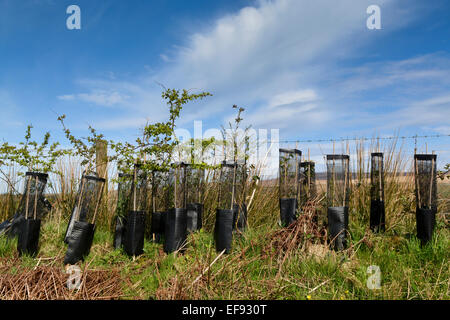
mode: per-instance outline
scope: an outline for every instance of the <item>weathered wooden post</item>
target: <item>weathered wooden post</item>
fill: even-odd
[[[98,140],[96,144],[96,168],[97,176],[106,180],[107,178],[107,167],[108,163],[107,148],[108,145],[106,140]],[[105,192],[106,190],[106,185],[105,187]]]
[[[108,205],[108,181],[107,177],[108,173],[107,174],[108,161],[107,150],[108,144],[106,140],[98,140],[96,143],[96,173],[99,178],[105,179],[104,187],[103,192],[101,206],[99,209],[99,215],[103,216],[106,214],[108,225],[109,225],[113,218],[113,213],[109,214],[108,209],[107,211]]]

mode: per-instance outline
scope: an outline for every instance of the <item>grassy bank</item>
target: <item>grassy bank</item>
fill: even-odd
[[[356,146],[357,159],[351,170],[356,173],[350,184],[349,248],[339,253],[329,250],[326,240],[326,207],[324,181],[318,181],[318,196],[304,212],[297,222],[288,228],[281,229],[278,224],[279,214],[277,180],[267,181],[252,178],[258,175],[258,168],[251,170],[247,184],[248,229],[244,234],[234,234],[232,254],[224,255],[216,252],[212,236],[218,188],[214,180],[207,187],[204,196],[203,230],[190,235],[186,252],[167,255],[163,251],[162,245],[146,241],[143,254],[135,259],[130,258],[121,250],[113,250],[112,224],[117,198],[114,182],[110,181],[96,224],[97,228],[90,254],[79,266],[82,271],[83,285],[80,290],[69,290],[66,283],[69,277],[63,265],[66,248],[63,238],[76,195],[79,174],[76,163],[66,167],[61,166],[61,175],[51,179],[46,195],[54,207],[43,220],[40,242],[41,246],[37,257],[17,257],[16,240],[10,241],[0,236],[0,299],[450,299],[450,231],[446,215],[450,207],[450,184],[439,183],[439,204],[435,236],[427,246],[421,247],[416,237],[414,184],[412,175],[403,174],[411,171],[411,162],[394,145],[385,147],[385,171],[386,233],[378,235],[369,232],[370,182],[366,173],[370,168],[362,156],[366,151],[360,146]],[[0,218],[10,217],[17,206],[18,196],[7,194],[0,197]],[[378,266],[381,273],[381,289],[368,289],[367,282],[372,275],[368,271],[369,266]],[[318,224],[313,223],[312,212],[318,212]],[[9,181],[19,181],[13,175]]]
[[[29,292],[39,283],[39,293],[53,291],[52,299],[110,298],[131,299],[449,299],[450,271],[450,230],[439,216],[435,237],[429,245],[421,248],[413,228],[402,234],[390,230],[382,235],[375,235],[352,227],[350,248],[338,254],[332,251],[317,237],[307,237],[320,229],[311,230],[308,219],[302,219],[288,229],[281,230],[275,224],[268,228],[251,228],[244,234],[234,236],[232,254],[221,255],[215,251],[211,233],[203,230],[190,235],[186,254],[176,253],[168,255],[163,252],[162,245],[146,241],[144,254],[133,260],[125,255],[122,250],[112,250],[112,233],[103,228],[97,229],[90,255],[80,264],[87,288],[92,288],[95,282],[99,293],[90,296],[80,291],[66,289],[65,282],[69,276],[62,265],[66,247],[62,240],[66,225],[48,221],[44,223],[41,236],[41,248],[37,258],[25,257],[17,258],[16,241],[0,240],[0,266],[1,274],[0,299],[17,298],[29,299],[36,298]],[[372,265],[380,266],[381,273],[381,289],[370,290],[366,285],[369,275],[366,269]],[[56,290],[54,281],[41,282],[23,275],[49,269],[61,279]],[[105,284],[101,281],[91,275],[103,273]],[[13,282],[16,289],[7,291],[1,288],[10,288]],[[32,279],[26,284],[22,279]],[[303,229],[308,227],[309,231],[302,233]],[[107,280],[110,288],[105,287]]]

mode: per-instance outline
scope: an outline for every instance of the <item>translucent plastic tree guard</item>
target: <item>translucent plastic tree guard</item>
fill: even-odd
[[[247,223],[247,206],[246,202],[247,182],[248,175],[247,170],[246,160],[236,161],[236,167],[235,194],[236,194],[233,206],[234,213],[233,220],[233,230],[242,232],[246,229]]]
[[[38,201],[36,207],[36,217],[41,219],[46,211],[46,206],[44,200],[43,191],[45,187],[47,180],[47,175],[42,173],[27,172],[25,176],[25,182],[23,191],[19,206],[15,213],[12,217],[0,224],[0,234],[4,232],[9,238],[14,238],[19,234],[20,226],[25,218],[26,207],[27,198],[29,203],[28,210],[34,210],[34,202],[29,200],[35,199],[35,194],[28,193],[28,188],[33,192],[37,189]],[[37,182],[37,188],[34,186]],[[38,180],[36,181],[36,176]]]
[[[186,167],[186,203],[187,215],[187,228],[188,232],[193,232],[202,228],[203,199],[204,189],[205,170],[199,166],[192,164],[188,164]]]
[[[148,191],[148,182],[147,175],[140,164],[135,164],[134,168],[131,191],[131,196],[129,202],[129,208],[125,232],[124,243],[124,251],[130,256],[136,256],[143,253],[145,230],[145,226],[147,211],[148,197],[147,199]]]
[[[115,226],[114,241],[113,245],[115,249],[122,247],[125,234],[126,224],[130,198],[132,187],[133,176],[128,174],[120,173],[118,175],[118,194],[116,212]]]
[[[169,188],[168,192],[169,208],[166,218],[165,225],[165,234],[164,251],[168,253],[178,250],[184,252],[187,236],[187,220],[186,197],[186,164],[182,163],[177,163],[172,165],[169,171]]]
[[[203,168],[190,164],[186,165],[186,187],[187,203],[202,203],[203,201],[204,187],[205,171]]]
[[[327,155],[327,197],[328,207],[341,207],[348,206],[349,193],[350,189],[349,184],[349,155]]]
[[[327,155],[327,192],[328,214],[328,226],[331,243],[335,250],[342,250],[347,246],[346,235],[348,228],[348,207],[350,174],[349,169],[349,161],[350,159],[348,155]]]
[[[379,232],[385,230],[385,210],[384,187],[384,172],[383,157],[383,153],[371,153],[371,174],[370,172],[371,190],[370,195],[371,195],[370,218],[370,227],[373,232]]]
[[[431,240],[435,225],[435,216],[437,212],[437,184],[436,165],[437,155],[433,154],[415,154],[414,157],[415,183],[416,207],[416,218],[417,236],[421,241],[424,244]]]
[[[64,260],[64,264],[75,264],[89,254],[93,239],[95,230],[95,220],[99,209],[105,183],[105,179],[97,177],[95,173],[88,175],[83,175],[80,184],[74,207],[66,232],[65,240],[68,244],[68,248]]]
[[[176,163],[170,168],[169,173],[169,204],[170,208],[185,208],[186,206],[186,164],[182,163]]]
[[[151,181],[152,185],[151,200],[152,212],[166,212],[169,208],[169,194],[168,196],[170,186],[169,183],[169,171],[158,171],[154,170],[152,173],[152,177]]]
[[[220,167],[219,182],[218,205],[219,209],[229,210],[233,210],[233,205],[236,201],[237,194],[236,193],[237,168],[237,164],[235,162],[231,162],[223,161]]]
[[[25,179],[26,177],[26,181],[23,194],[18,211],[27,218],[31,218],[35,219],[42,218],[42,214],[44,210],[44,205],[41,200],[44,192],[48,177],[48,174],[33,172],[26,172]]]
[[[309,201],[313,200],[316,196],[316,180],[315,167],[315,163],[311,161],[303,161],[300,165],[300,209]]]
[[[95,223],[95,218],[97,214],[99,207],[105,182],[105,179],[98,177],[95,172],[88,175],[84,174],[81,180],[75,202],[65,236],[65,241],[67,244],[67,240],[72,230],[75,221],[81,221]]]
[[[43,173],[27,172],[25,176],[26,180],[24,192],[19,208],[20,216],[24,218],[18,223],[18,243],[17,247],[20,256],[24,253],[34,256],[38,253],[38,247],[41,221],[40,219],[44,210],[44,205],[42,200],[43,194],[47,181],[48,175]]]
[[[137,164],[134,166],[133,179],[131,194],[131,198],[129,204],[129,211],[147,211],[148,199],[148,178],[146,172],[143,170],[141,165]]]
[[[151,223],[151,227],[150,234],[151,232],[152,241],[160,243],[161,239],[165,232],[165,223],[167,214],[169,207],[168,197],[169,183],[169,173],[165,171],[158,171],[154,170],[152,173],[151,186],[152,184],[151,199],[151,208],[152,214]]]
[[[279,185],[280,220],[283,227],[287,226],[296,220],[298,206],[300,199],[300,188],[299,184],[300,180],[300,175],[301,151],[296,149],[279,149],[279,176],[278,174]]]

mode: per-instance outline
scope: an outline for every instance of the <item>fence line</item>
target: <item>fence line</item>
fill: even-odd
[[[358,141],[381,140],[408,139],[431,138],[437,138],[450,137],[450,134],[438,134],[434,135],[425,135],[403,136],[378,137],[374,138],[375,137],[367,138],[369,137],[349,138],[339,138],[335,139],[331,138],[323,139],[316,139],[296,140],[279,140],[280,143],[303,143],[326,142],[331,142],[354,141]]]

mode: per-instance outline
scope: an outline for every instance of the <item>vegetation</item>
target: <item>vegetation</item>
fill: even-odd
[[[113,250],[112,220],[117,203],[116,181],[110,180],[103,210],[97,221],[97,229],[89,256],[79,265],[83,272],[83,285],[81,290],[69,290],[65,282],[69,276],[62,265],[66,248],[63,239],[72,208],[81,167],[94,168],[95,144],[105,138],[90,127],[90,138],[75,138],[64,124],[64,115],[58,118],[73,149],[69,151],[58,150],[55,145],[47,158],[41,155],[49,147],[36,149],[42,170],[57,173],[50,176],[52,184],[46,195],[52,204],[52,210],[43,221],[40,240],[40,249],[37,257],[18,257],[16,240],[0,237],[0,299],[310,299],[450,299],[450,229],[445,215],[449,208],[450,184],[439,183],[439,195],[440,201],[434,238],[428,245],[422,247],[415,235],[415,202],[412,176],[399,173],[412,172],[402,150],[394,143],[384,146],[385,168],[386,233],[374,234],[369,230],[370,182],[366,173],[369,167],[363,155],[375,149],[365,150],[363,143],[355,143],[356,167],[352,168],[358,174],[351,180],[349,201],[350,213],[349,248],[340,252],[331,251],[327,245],[325,181],[317,181],[317,197],[307,202],[300,217],[295,224],[283,229],[279,225],[278,188],[274,180],[260,180],[260,165],[250,166],[247,183],[248,229],[243,233],[234,233],[232,254],[226,255],[216,252],[212,236],[218,187],[214,179],[214,166],[206,166],[208,180],[204,196],[205,211],[202,230],[189,235],[186,254],[175,253],[167,255],[162,251],[162,245],[146,240],[144,254],[133,259],[120,250]],[[138,160],[149,170],[166,168],[175,152],[200,152],[191,146],[200,145],[203,150],[214,145],[226,145],[221,141],[191,141],[180,149],[173,133],[182,108],[186,103],[207,97],[209,93],[191,94],[187,91],[165,89],[162,95],[169,108],[169,121],[145,125],[143,136],[132,143],[106,142],[114,153],[107,159],[125,170]],[[0,194],[0,221],[9,217],[17,203],[17,197]],[[3,167],[13,164],[14,155],[27,153],[7,144],[2,144],[0,162]],[[369,278],[368,267],[376,265],[381,269],[381,289],[368,289],[367,282]],[[16,169],[3,172],[13,184],[17,182]],[[238,112],[234,129],[236,134],[244,108],[234,107]],[[233,133],[234,156],[240,147]],[[24,142],[22,149],[27,145],[37,147],[36,143]],[[313,218],[317,213],[319,217],[318,222]],[[44,141],[48,147],[48,137]]]

